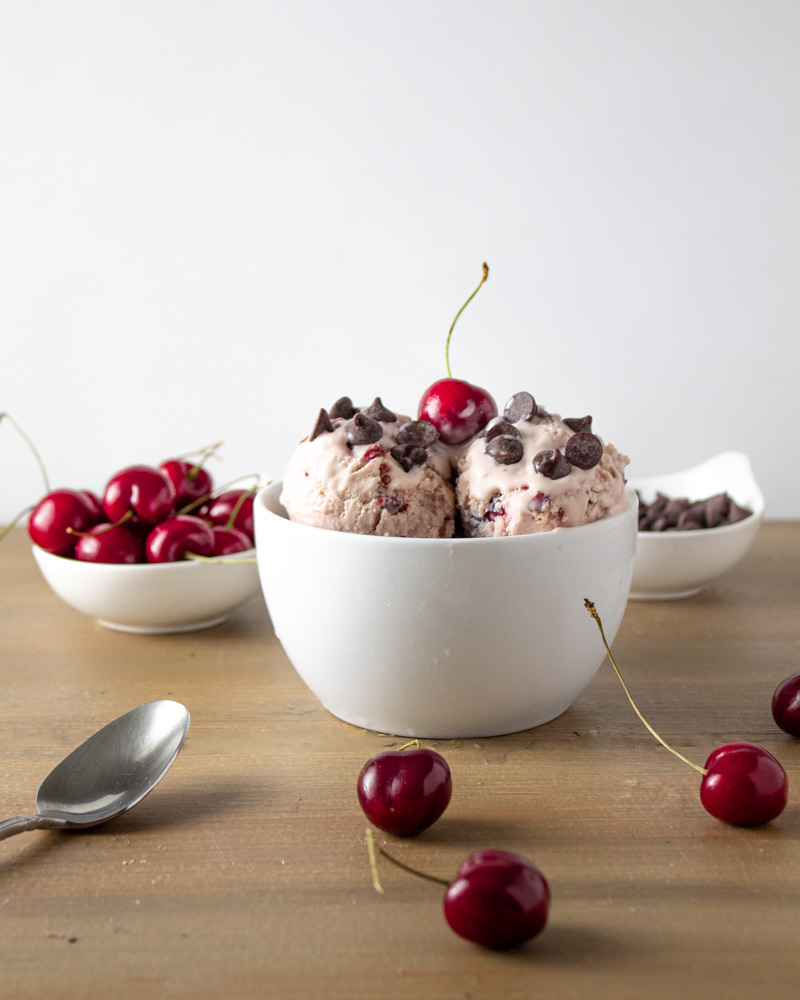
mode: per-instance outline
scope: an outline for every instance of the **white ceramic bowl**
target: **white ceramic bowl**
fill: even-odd
[[[589,682],[605,657],[597,626],[584,607],[584,597],[595,602],[611,641],[623,617],[632,576],[637,518],[635,495],[629,491],[630,508],[618,516],[587,525],[527,536],[453,540],[378,537],[338,532],[290,522],[279,502],[280,482],[259,492],[254,507],[259,573],[275,631],[298,674],[332,714],[354,725],[390,734],[431,738],[483,737],[523,730],[546,723],[566,710]]]
[[[104,627],[120,631],[145,634],[159,634],[184,632],[207,628],[220,623],[260,589],[256,563],[243,561],[255,557],[253,549],[228,558],[240,561],[242,565],[185,561],[172,563],[131,565],[88,563],[51,554],[33,545],[34,557],[44,577],[56,594],[72,607],[94,618]]]
[[[645,502],[651,502],[658,491],[672,498],[703,499],[726,491],[737,504],[753,511],[752,516],[730,525],[689,531],[639,532],[631,594],[633,600],[657,600],[684,598],[698,593],[714,580],[732,568],[744,555],[754,540],[763,517],[764,498],[755,480],[749,459],[743,452],[729,451],[718,455],[694,467],[676,473],[631,479],[629,485],[638,491]]]

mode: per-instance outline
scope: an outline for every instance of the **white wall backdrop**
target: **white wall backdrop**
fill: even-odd
[[[499,403],[523,387],[561,414],[594,414],[596,431],[630,455],[634,474],[673,471],[732,447],[749,452],[773,517],[800,517],[800,450],[798,446],[800,201],[800,5],[794,0],[336,0],[138,0],[43,0],[6,3],[0,9],[0,403],[38,444],[54,485],[101,489],[111,473],[132,462],[154,463],[222,437],[224,462],[211,468],[220,481],[255,470],[276,479],[295,444],[311,427],[318,408],[343,394],[410,412],[427,385],[444,374],[444,339],[451,320],[489,262],[492,278],[458,323],[451,352],[453,374],[489,388]],[[44,492],[35,462],[6,422],[0,424],[0,521],[9,519]]]

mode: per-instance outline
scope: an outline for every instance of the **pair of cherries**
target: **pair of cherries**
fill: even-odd
[[[33,543],[52,554],[87,562],[127,564],[175,562],[196,556],[208,558],[230,555],[253,548],[253,490],[230,490],[213,497],[213,479],[201,464],[171,458],[157,468],[141,465],[124,468],[110,479],[101,498],[86,490],[59,489],[49,493],[33,508],[27,528]]]

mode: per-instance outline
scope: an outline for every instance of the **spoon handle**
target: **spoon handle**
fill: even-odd
[[[37,829],[57,829],[69,827],[69,823],[65,820],[44,817],[38,814],[31,815],[19,815],[0,822],[0,840],[27,831]]]

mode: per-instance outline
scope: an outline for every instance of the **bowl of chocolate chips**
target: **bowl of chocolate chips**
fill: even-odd
[[[636,554],[630,598],[636,600],[668,600],[690,597],[697,594],[736,565],[752,545],[763,517],[764,501],[747,455],[737,451],[727,451],[691,468],[670,474],[631,478],[630,483],[638,495],[638,528]]]

